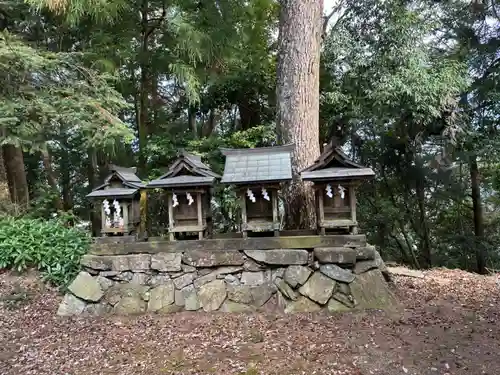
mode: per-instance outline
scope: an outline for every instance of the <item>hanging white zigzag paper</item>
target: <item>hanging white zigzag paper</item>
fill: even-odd
[[[110,209],[109,202],[106,198],[103,202],[103,208],[106,215],[107,216],[109,216],[111,213]]]
[[[345,191],[346,189],[340,185],[338,185],[338,189],[340,194],[341,199],[344,199],[345,197]]]
[[[247,189],[247,195],[250,200],[254,203],[256,202],[256,199],[252,191],[253,190]]]
[[[268,194],[266,189],[264,188],[262,188],[262,195],[265,200],[270,201],[270,198]]]
[[[188,201],[188,205],[191,205],[194,201],[193,197],[192,196],[188,191],[186,194],[186,196]]]
[[[329,183],[326,187],[326,195],[330,198],[334,197],[333,196],[332,188],[330,184]]]
[[[118,217],[121,217],[121,208],[119,202],[116,200],[114,200],[113,203],[113,205],[115,209],[115,213],[116,213]]]
[[[172,197],[173,207],[176,207],[179,203],[177,197],[175,193],[173,193]]]

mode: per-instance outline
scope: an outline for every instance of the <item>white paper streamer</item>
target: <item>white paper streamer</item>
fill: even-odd
[[[186,196],[188,201],[188,205],[191,205],[194,201],[194,200],[190,193],[188,192],[187,191]]]
[[[105,214],[108,216],[111,214],[109,203],[109,202],[106,198],[103,202],[103,206]]]
[[[340,185],[338,185],[338,189],[340,194],[341,199],[344,199],[345,197],[345,191],[346,189]]]
[[[270,198],[268,194],[266,189],[264,188],[262,188],[262,195],[265,200],[270,201]]]
[[[252,191],[253,190],[247,189],[247,195],[250,200],[254,203],[256,202],[256,199]]]
[[[330,198],[334,197],[333,196],[332,188],[330,184],[329,183],[326,187],[326,195]]]

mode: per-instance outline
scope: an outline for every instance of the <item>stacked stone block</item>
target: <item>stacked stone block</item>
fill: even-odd
[[[162,314],[183,311],[196,311],[247,312],[269,310],[291,313],[320,311],[339,312],[370,308],[383,309],[397,306],[397,301],[384,277],[386,270],[383,261],[372,246],[356,247],[338,247],[305,249],[239,250],[165,252],[153,254],[109,255],[85,255],[82,261],[83,270],[72,283],[58,310],[59,315],[85,315],[158,313]]]

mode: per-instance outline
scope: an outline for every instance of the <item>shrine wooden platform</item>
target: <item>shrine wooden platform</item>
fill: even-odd
[[[95,242],[92,244],[90,253],[97,255],[116,255],[146,253],[177,252],[196,250],[212,251],[243,250],[297,249],[312,249],[318,247],[361,247],[366,246],[366,236],[361,234],[355,235],[348,234],[314,235],[315,231],[281,231],[279,237],[254,237],[242,238],[240,234],[235,233],[220,235],[214,235],[213,239],[169,241],[166,237],[153,237],[146,240],[137,240],[134,236],[114,237],[105,237],[95,238]]]

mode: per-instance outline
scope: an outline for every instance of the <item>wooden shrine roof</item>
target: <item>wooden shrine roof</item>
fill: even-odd
[[[243,184],[264,182],[267,183],[291,180],[292,176],[291,163],[291,155],[294,145],[290,145],[247,149],[231,149],[221,148],[221,152],[226,156],[224,172],[221,182],[231,184]]]
[[[302,179],[308,181],[352,179],[360,179],[373,177],[375,174],[371,168],[364,167],[350,160],[345,153],[343,153],[340,147],[334,147],[333,141],[324,148],[324,150],[317,160],[310,166],[304,169],[301,173]]]
[[[157,179],[150,182],[147,187],[151,188],[168,187],[182,187],[205,186],[212,186],[216,178],[220,178],[220,176],[214,172],[206,165],[202,162],[200,156],[182,150],[174,163],[170,166],[168,171]]]
[[[104,198],[108,197],[117,198],[131,198],[137,193],[138,189],[126,188],[111,188],[107,189],[99,190],[92,191],[89,195],[88,193],[87,197],[92,198]]]
[[[90,198],[118,197],[123,198],[131,197],[137,193],[139,189],[145,186],[138,176],[135,174],[136,168],[121,167],[116,165],[110,165],[109,169],[111,173],[106,177],[103,184],[93,189],[91,193],[86,196]],[[122,187],[110,187],[111,183],[116,180],[120,181]]]

